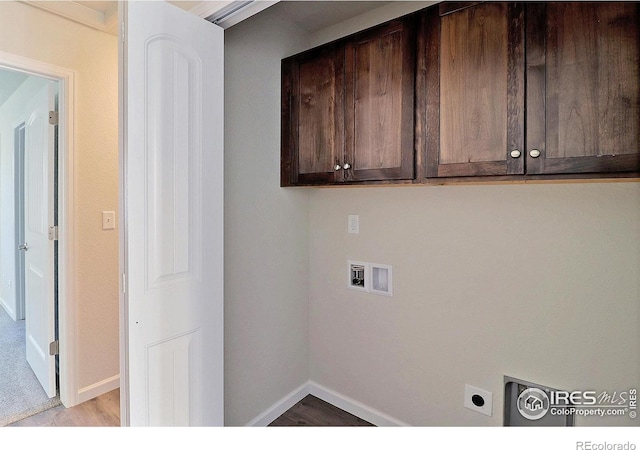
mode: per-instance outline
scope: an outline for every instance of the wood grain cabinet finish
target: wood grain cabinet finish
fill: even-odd
[[[417,129],[423,133],[417,140],[425,151],[426,177],[511,176],[550,174],[601,174],[640,171],[639,127],[640,83],[638,71],[640,49],[638,4],[634,2],[565,2],[523,3],[476,2],[472,3],[443,3],[427,9],[422,17],[418,55]]]
[[[318,185],[348,182],[408,180],[414,179],[414,154],[415,19],[415,15],[395,20],[331,44],[282,60],[282,90],[281,185]]]
[[[357,35],[346,43],[346,118],[345,127],[346,137],[345,162],[351,167],[344,173],[349,181],[398,180],[411,180],[414,176],[414,95],[415,73],[415,15],[401,20],[397,20]]]
[[[640,73],[640,8],[638,2],[551,2],[544,4],[527,4],[526,46],[527,50],[527,151],[538,149],[540,157],[527,159],[527,174],[598,173],[640,171]]]
[[[303,184],[327,184],[344,181],[344,173],[341,168],[344,152],[344,47],[337,45],[328,45],[305,53],[296,57],[285,59],[282,63],[281,186]]]
[[[514,150],[523,151],[524,140],[524,5],[516,3],[484,3],[467,5],[446,3],[427,10],[423,31],[426,39],[426,93],[426,99],[426,122],[427,177],[447,177],[524,174],[524,158],[512,158],[509,153]]]

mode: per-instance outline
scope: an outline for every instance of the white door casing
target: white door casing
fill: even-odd
[[[121,127],[120,172],[121,264],[123,273],[121,354],[122,416],[124,426],[223,426],[223,49],[223,29],[165,2],[128,2],[120,3],[121,37]]]
[[[56,396],[55,367],[55,356],[49,354],[49,345],[55,338],[54,295],[54,242],[49,239],[49,227],[53,225],[54,201],[54,181],[52,172],[54,165],[54,126],[49,124],[49,111],[55,110],[55,83],[49,82],[35,96],[27,107],[28,117],[25,126],[25,193],[24,198],[25,220],[25,280],[26,358],[49,398]]]

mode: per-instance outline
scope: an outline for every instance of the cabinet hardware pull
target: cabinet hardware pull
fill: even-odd
[[[530,151],[530,155],[532,158],[536,158],[540,156],[541,152],[537,149],[534,149]]]
[[[513,150],[512,152],[511,150],[510,156],[513,158],[519,158],[521,156],[521,152],[518,150]]]
[[[347,170],[352,167],[351,166],[349,163],[345,163],[343,167],[344,170]]]
[[[337,171],[341,169],[342,168],[338,163],[335,167],[335,171]]]

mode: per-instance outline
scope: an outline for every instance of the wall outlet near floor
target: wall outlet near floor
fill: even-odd
[[[476,387],[465,384],[464,407],[476,412],[492,417],[492,393]]]

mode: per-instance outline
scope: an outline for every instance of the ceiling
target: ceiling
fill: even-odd
[[[253,9],[252,13],[244,14],[245,18],[262,10],[276,3],[281,3],[281,11],[288,19],[310,32],[317,31],[392,2],[388,1],[316,1],[302,0],[298,1],[280,0],[258,0],[248,9]],[[117,34],[118,14],[118,1],[89,0],[81,1],[19,0],[31,5],[112,34]],[[210,0],[204,1],[166,0],[170,3],[204,18],[208,17],[217,11],[233,2],[232,0]],[[222,26],[226,28],[243,19],[230,20]]]
[[[315,32],[382,6],[392,2],[388,1],[358,1],[289,1],[281,2],[280,11],[283,16],[296,24],[303,29],[309,32]]]
[[[227,27],[278,2],[279,13],[284,17],[309,32],[314,32],[331,26],[389,3],[391,1],[349,1],[335,0],[331,1],[291,0],[258,0],[252,6],[254,10],[237,19],[229,20],[223,27]],[[118,1],[88,0],[82,1],[20,0],[28,4],[86,25],[113,34],[117,34],[118,14]],[[202,17],[208,17],[218,10],[232,2],[232,0],[189,1],[185,0],[167,0],[168,2]],[[0,106],[4,103],[26,79],[28,76],[19,72],[0,70]]]
[[[40,0],[19,0],[32,6],[40,8],[83,24],[111,34],[117,34],[118,14],[118,1],[91,0],[79,1],[66,0],[62,1]],[[216,11],[232,2],[232,0],[215,0],[199,1],[177,0],[168,0],[168,2],[202,17],[207,17]],[[262,1],[260,3],[271,4],[274,2]]]

